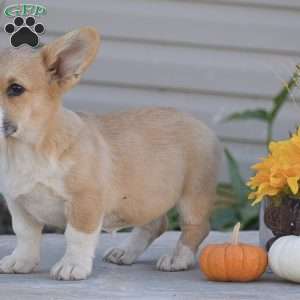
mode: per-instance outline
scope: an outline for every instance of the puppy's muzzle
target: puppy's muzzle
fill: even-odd
[[[17,130],[17,125],[15,125],[12,121],[6,120],[4,120],[3,123],[3,132],[6,138],[7,137],[8,137],[15,133]]]

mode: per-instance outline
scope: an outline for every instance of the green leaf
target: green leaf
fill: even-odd
[[[229,172],[231,182],[233,189],[234,194],[237,199],[238,199],[240,204],[242,204],[247,203],[248,199],[249,188],[246,185],[240,173],[239,169],[238,164],[228,149],[225,149],[225,154],[227,161]]]
[[[233,196],[232,185],[227,183],[219,183],[217,187],[217,194],[221,196],[227,197],[231,197]]]
[[[269,118],[269,114],[266,110],[262,109],[258,109],[254,110],[247,110],[240,112],[231,114],[224,119],[225,122],[229,121],[233,121],[252,120],[254,119],[266,122],[268,122]]]
[[[244,229],[248,229],[248,228],[251,224],[255,224],[258,222],[259,214],[259,206],[251,206],[250,203],[247,203],[244,207],[239,210],[239,213],[242,225],[241,228]]]
[[[270,113],[270,121],[273,122],[277,115],[280,109],[287,99],[288,99],[289,95],[289,94],[297,84],[297,82],[299,78],[299,70],[298,67],[296,71],[293,75],[288,82],[279,92],[274,98],[273,101],[273,107]]]
[[[180,230],[179,220],[179,216],[178,211],[174,208],[170,210],[167,215],[168,215],[169,226],[169,230]]]
[[[229,207],[225,208],[220,208],[215,210],[212,215],[211,220],[212,229],[215,230],[224,230],[232,228],[238,221],[235,211],[232,207]]]
[[[257,216],[259,212],[259,205],[253,206],[249,203],[247,203],[244,207],[240,209],[240,215],[242,220],[245,221],[252,218]]]

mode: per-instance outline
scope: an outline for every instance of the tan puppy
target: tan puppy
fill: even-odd
[[[84,279],[91,273],[96,244],[101,229],[109,231],[130,226],[135,227],[128,242],[118,248],[108,250],[104,260],[119,264],[132,264],[154,240],[167,229],[166,212],[176,205],[180,211],[182,232],[174,253],[158,259],[157,268],[164,271],[185,270],[194,265],[194,256],[199,244],[209,233],[209,218],[215,195],[216,180],[219,161],[219,146],[215,135],[199,121],[172,109],[160,108],[142,109],[100,117],[75,113],[62,107],[61,102],[62,94],[79,82],[81,76],[96,56],[99,44],[98,32],[91,28],[85,28],[67,34],[38,51],[26,49],[6,50],[0,54],[0,125],[1,132],[0,145],[0,190],[6,198],[13,220],[13,227],[17,237],[17,246],[13,253],[0,261],[0,273],[30,273],[39,264],[41,233],[43,226],[47,224],[66,228],[66,251],[64,257],[51,269],[51,275],[57,279],[67,280]]]

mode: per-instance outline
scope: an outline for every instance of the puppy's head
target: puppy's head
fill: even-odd
[[[69,33],[38,50],[33,50],[26,48],[3,50],[0,54],[0,136],[7,138],[11,137],[21,139],[30,143],[36,143],[38,139],[51,123],[51,119],[58,110],[60,105],[60,98],[61,94],[68,90],[79,82],[81,75],[95,59],[99,45],[99,36],[95,29],[91,28],[84,28]]]

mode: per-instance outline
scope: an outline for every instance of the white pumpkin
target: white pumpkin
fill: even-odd
[[[268,256],[269,260],[269,264],[273,272],[280,277],[294,282],[300,282],[300,237],[292,235],[288,236],[285,236],[278,239],[274,242],[269,251]]]

